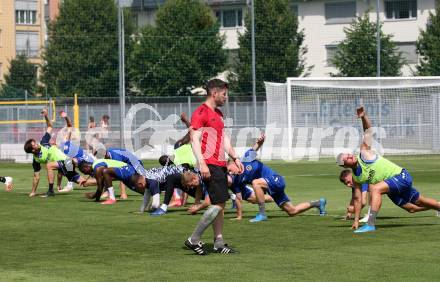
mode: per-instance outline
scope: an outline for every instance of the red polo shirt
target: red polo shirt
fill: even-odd
[[[225,152],[223,142],[223,128],[224,130],[223,116],[222,112],[218,109],[213,110],[204,103],[193,112],[191,119],[191,127],[195,130],[202,130],[201,151],[206,164],[210,164],[225,167],[226,163]]]

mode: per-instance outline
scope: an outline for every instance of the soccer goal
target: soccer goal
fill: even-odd
[[[406,155],[411,154],[427,154],[440,153],[440,77],[394,77],[392,78],[288,78],[286,83],[266,83],[267,113],[266,130],[277,129],[276,133],[281,132],[280,138],[274,138],[273,158],[279,158],[291,160],[308,158],[315,159],[324,156],[333,156],[342,151],[353,151],[358,148],[362,137],[362,124],[356,116],[356,109],[359,105],[363,105],[373,124],[375,144],[381,153]]]
[[[45,123],[45,121],[41,115],[41,111],[45,108],[47,108],[51,117],[52,121],[55,121],[56,115],[56,109],[55,100],[29,100],[27,101],[0,101],[0,124],[20,124],[41,123]]]

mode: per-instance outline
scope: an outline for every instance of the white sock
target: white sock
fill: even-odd
[[[167,211],[167,205],[166,204],[162,204],[160,207],[162,210]]]
[[[234,201],[236,199],[236,195],[232,193],[233,194],[230,194],[231,201],[232,199]]]
[[[113,187],[110,187],[107,189],[109,194],[109,198],[112,200],[113,200],[117,199],[115,198],[114,189]]]
[[[364,216],[369,216],[369,215],[371,211],[371,207],[369,206],[367,214]]]
[[[73,188],[73,182],[71,182],[69,181],[66,186],[69,188]]]
[[[156,195],[155,193],[152,197],[152,202],[151,207],[154,209],[158,208],[160,205],[160,195],[158,192]]]
[[[140,212],[145,212],[143,211],[148,210],[148,206],[150,202],[150,195],[148,189],[145,189],[145,190],[143,198],[143,202],[140,209]]]

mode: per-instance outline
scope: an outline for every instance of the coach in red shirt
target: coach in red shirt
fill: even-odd
[[[212,205],[206,210],[193,233],[185,242],[186,246],[198,254],[203,255],[207,254],[200,239],[204,231],[212,224],[214,229],[214,252],[223,253],[235,253],[235,251],[224,243],[222,235],[224,219],[224,210],[225,204],[229,197],[227,181],[227,174],[225,152],[228,154],[238,167],[239,173],[242,173],[244,168],[241,162],[237,157],[228,136],[224,134],[224,129],[223,114],[218,108],[224,105],[226,101],[228,93],[228,83],[220,79],[216,78],[209,80],[206,86],[207,94],[206,101],[195,110],[192,115],[190,131],[192,148],[197,159],[201,175],[206,186]]]

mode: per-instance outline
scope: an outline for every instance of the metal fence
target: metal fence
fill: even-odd
[[[185,134],[186,128],[177,116],[184,111],[190,117],[192,112],[204,101],[204,97],[185,96],[186,97],[134,97],[126,99],[126,113],[134,112],[133,119],[128,128],[131,132],[132,150],[136,151],[146,146],[157,149],[142,157],[146,158],[154,158],[159,154],[166,153],[172,150],[172,145]],[[41,119],[40,111],[47,105],[10,104],[0,106],[0,118],[5,124],[0,124],[0,160],[10,159],[25,162],[31,160],[23,152],[23,143],[30,138],[39,140],[45,131],[46,126],[43,121],[36,123],[19,123],[20,121]],[[121,146],[120,133],[121,125],[119,99],[114,97],[107,98],[82,98],[78,99],[79,111],[79,120],[81,136],[81,145],[87,149],[87,136],[101,136],[100,140],[105,146]],[[241,129],[248,127],[264,128],[266,121],[266,100],[260,97],[257,102],[257,119],[254,119],[252,97],[244,97],[236,96],[230,98],[222,108],[227,126],[230,131],[232,141],[236,143],[236,133]],[[59,115],[59,111],[65,111],[72,120],[74,99],[60,98],[54,100],[55,104],[56,118],[53,123],[54,129],[54,141],[59,130],[65,127],[65,121]],[[101,130],[100,121],[105,114],[110,118],[108,130]],[[90,117],[94,118],[97,127],[93,129],[88,128]],[[54,109],[49,106],[51,118]],[[254,137],[249,136],[249,141]]]

